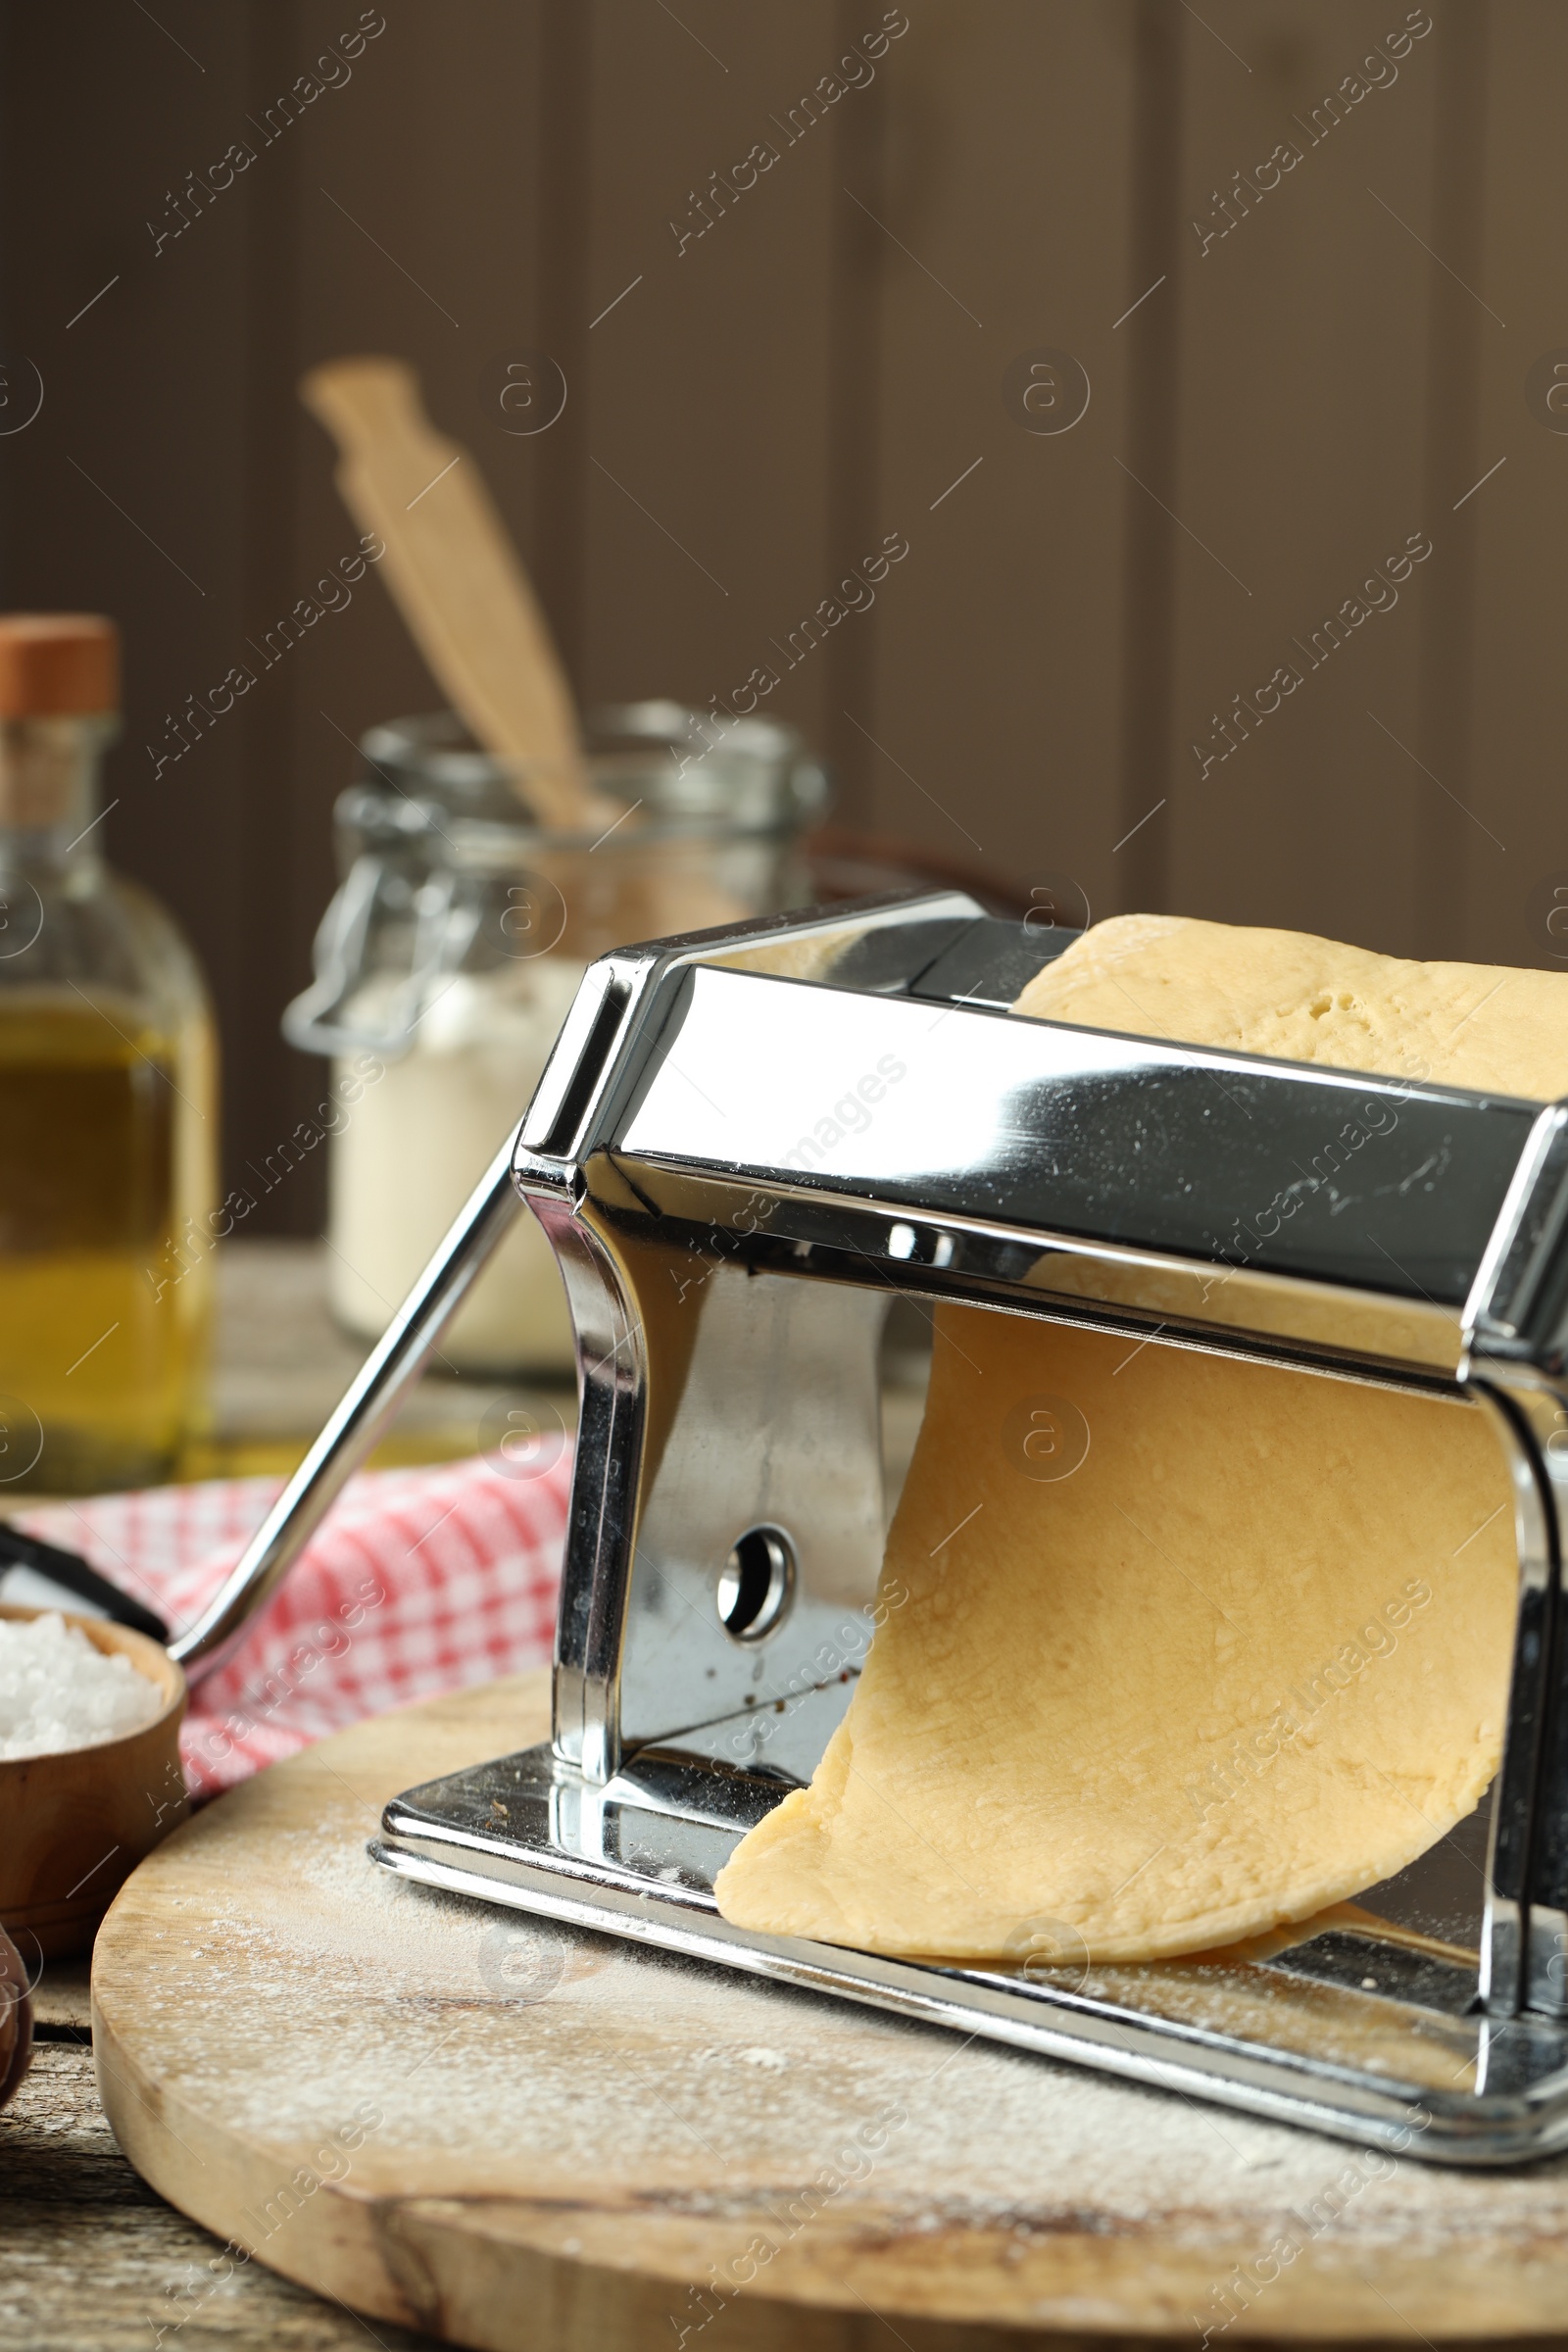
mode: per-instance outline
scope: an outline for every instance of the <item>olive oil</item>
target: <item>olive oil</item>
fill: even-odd
[[[172,1475],[191,1430],[208,1320],[210,1270],[204,1257],[171,1283],[183,1220],[206,1205],[178,1131],[205,1107],[189,1098],[192,1084],[206,1092],[198,1056],[145,1025],[133,1003],[89,1001],[70,991],[0,991],[0,1484],[67,1493],[138,1485]]]
[[[111,621],[95,615],[0,614],[0,1510],[21,1492],[80,1493],[143,1485],[176,1475],[203,1422],[217,1137],[214,1027],[200,971],[177,927],[152,897],[105,865],[97,810],[99,761],[117,727],[118,635]]]

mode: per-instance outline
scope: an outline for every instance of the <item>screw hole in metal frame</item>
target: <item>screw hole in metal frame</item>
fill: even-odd
[[[719,1574],[715,1600],[720,1622],[732,1639],[744,1642],[760,1641],[781,1622],[793,1599],[797,1570],[795,1548],[789,1537],[778,1527],[764,1524],[752,1528],[738,1538]]]

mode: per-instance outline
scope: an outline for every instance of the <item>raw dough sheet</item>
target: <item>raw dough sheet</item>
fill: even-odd
[[[813,1777],[744,1839],[716,1884],[721,1912],[737,1925],[916,1957],[1141,1959],[1204,1949],[1307,1916],[1401,1869],[1477,1804],[1498,1762],[1516,1599],[1515,1539],[1504,1459],[1484,1410],[964,1307],[941,1308],[925,1422],[886,1549],[878,1632],[850,1709]],[[1299,935],[1136,915],[1103,922],[1031,982],[1014,1013],[1543,1099],[1568,1094],[1568,975],[1397,960]],[[1402,1177],[1396,1130],[1364,1142]]]

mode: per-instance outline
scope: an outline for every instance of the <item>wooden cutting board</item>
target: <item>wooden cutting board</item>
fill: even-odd
[[[384,1799],[405,1786],[543,1737],[549,1700],[542,1673],[371,1721],[271,1770],[211,1806],[143,1862],[117,1900],[98,1938],[92,1980],[102,2099],[123,2147],[154,2187],[237,2248],[356,2309],[471,2346],[605,2352],[650,2347],[856,2348],[1106,2343],[1107,2334],[1164,2335],[1195,2346],[1234,2309],[1230,2336],[1368,2342],[1558,2336],[1568,2313],[1568,2162],[1512,2174],[1451,2173],[1392,2159],[805,1994],[394,1882],[364,1856]]]

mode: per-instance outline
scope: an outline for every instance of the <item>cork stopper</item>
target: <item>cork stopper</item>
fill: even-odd
[[[110,713],[118,710],[120,684],[119,634],[116,624],[105,616],[81,613],[65,614],[0,613],[0,719]]]

